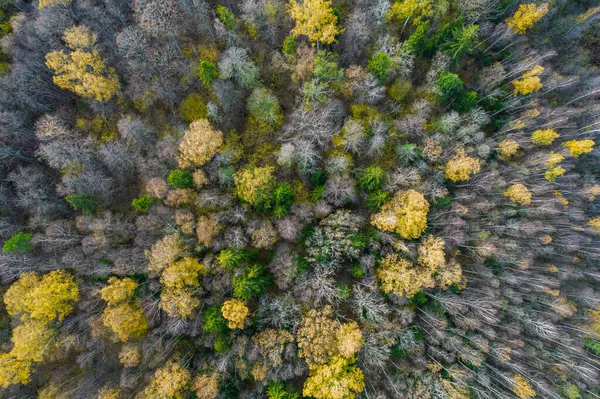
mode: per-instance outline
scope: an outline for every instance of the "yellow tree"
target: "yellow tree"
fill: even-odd
[[[520,94],[521,95],[527,95],[540,90],[543,86],[539,77],[539,76],[544,70],[543,66],[538,65],[523,74],[520,80],[516,80],[513,82],[514,88],[514,95]]]
[[[200,291],[200,283],[199,276],[207,273],[207,269],[194,258],[189,257],[185,257],[180,260],[170,265],[164,269],[162,276],[160,280],[164,287],[161,293],[161,300],[160,307],[171,316],[185,318],[190,317],[195,309],[199,306],[200,302],[198,298],[194,295],[196,291]]]
[[[313,45],[317,42],[326,44],[330,44],[336,41],[336,36],[342,33],[343,29],[338,24],[338,18],[334,13],[329,0],[304,0],[300,2],[296,0],[291,0],[288,4],[288,11],[292,18],[296,24],[292,31],[293,35],[306,35]]]
[[[408,19],[412,19],[414,25],[418,25],[421,22],[422,18],[426,18],[432,16],[434,11],[433,7],[434,3],[432,0],[403,0],[394,2],[391,9],[386,16],[389,20],[398,20],[405,24]]]
[[[511,389],[519,398],[524,399],[529,399],[535,397],[537,393],[533,389],[528,381],[520,375],[516,374],[513,374],[513,379],[511,383]]]
[[[228,322],[228,327],[231,329],[243,329],[245,320],[248,315],[249,311],[248,307],[246,306],[244,302],[237,299],[232,299],[223,303],[221,310],[223,316]]]
[[[71,275],[64,270],[55,270],[41,277],[37,274],[32,272],[23,273],[20,277],[7,291],[4,297],[7,312],[14,318],[23,322],[14,328],[11,340],[13,347],[9,353],[0,353],[0,386],[5,387],[15,384],[28,384],[35,364],[46,360],[54,348],[52,344],[55,334],[55,322],[64,320],[73,310],[73,305],[79,298],[79,292],[78,287]]]
[[[459,149],[454,157],[449,160],[444,169],[445,178],[454,182],[468,181],[472,175],[478,173],[481,168],[480,159],[469,157],[466,154],[463,148]]]
[[[371,224],[381,230],[395,232],[405,239],[415,239],[420,237],[427,227],[427,217],[429,210],[429,204],[425,199],[423,195],[413,190],[397,192],[392,200],[383,205],[380,212],[372,216],[371,220]]]
[[[7,311],[12,317],[20,316],[22,321],[33,319],[48,323],[55,320],[61,321],[73,311],[73,304],[79,300],[79,290],[71,274],[63,270],[55,270],[41,277],[37,273],[31,272],[23,273],[20,277],[7,291],[4,298]]]
[[[218,374],[214,373],[215,374],[202,374],[198,375],[194,378],[193,385],[193,389],[198,399],[215,399],[219,392],[219,379]]]
[[[190,373],[179,364],[175,362],[169,362],[163,367],[157,370],[148,386],[143,391],[136,395],[136,399],[183,399],[186,392],[186,388],[190,382],[191,378]]]
[[[213,128],[207,119],[200,119],[191,123],[188,130],[185,132],[184,137],[179,147],[179,153],[178,162],[180,167],[184,168],[192,166],[202,166],[212,159],[221,147],[223,143],[223,137],[222,132]]]
[[[585,140],[574,140],[568,141],[562,144],[570,151],[570,154],[576,158],[583,153],[588,153],[592,151],[595,144],[594,140],[587,139]]]
[[[504,140],[498,144],[497,151],[499,155],[499,159],[504,161],[508,161],[514,155],[517,153],[520,147],[516,141],[510,140]]]
[[[115,277],[111,277],[108,281],[109,285],[105,287],[101,290],[101,296],[108,304],[102,316],[102,323],[116,334],[120,340],[124,342],[133,339],[139,338],[147,332],[148,328],[147,320],[139,302],[134,296],[137,285],[132,279],[126,278],[121,280]]]
[[[520,184],[515,184],[509,187],[503,194],[504,196],[509,198],[513,202],[523,205],[527,205],[531,203],[532,194],[531,194],[525,185],[518,183]]]
[[[272,167],[257,167],[249,166],[234,175],[235,191],[238,198],[249,203],[255,207],[269,199],[276,182],[276,178],[273,174],[276,168]]]
[[[531,139],[534,144],[541,146],[547,146],[552,144],[556,138],[561,137],[555,130],[551,129],[545,129],[543,130],[537,130],[532,134]]]
[[[548,13],[548,4],[544,3],[540,5],[534,4],[521,4],[513,16],[506,20],[507,25],[515,32],[519,34],[523,34]]]
[[[121,88],[114,68],[108,67],[95,46],[96,36],[85,27],[76,26],[66,31],[62,39],[71,50],[68,54],[62,50],[46,54],[46,66],[54,71],[53,81],[57,86],[71,91],[84,97],[93,98],[99,101],[109,101]]]
[[[72,0],[39,0],[39,8],[47,7],[62,6],[67,6],[71,4]]]
[[[356,394],[364,389],[364,375],[361,369],[354,364],[355,358],[345,358],[341,356],[334,356],[327,364],[314,367],[304,385],[303,391],[303,395],[313,397],[316,399],[352,399],[356,397]]]

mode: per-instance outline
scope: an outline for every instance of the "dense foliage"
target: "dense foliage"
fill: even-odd
[[[0,398],[81,399],[506,399],[595,399],[600,395],[600,4],[593,0],[6,0],[0,2],[0,371]]]

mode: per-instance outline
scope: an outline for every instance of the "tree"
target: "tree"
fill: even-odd
[[[398,191],[392,200],[383,205],[380,212],[372,216],[371,220],[371,224],[381,230],[395,232],[405,239],[415,239],[420,237],[427,227],[427,217],[429,210],[429,203],[425,199],[423,195],[413,190],[406,191]]]
[[[72,0],[39,0],[39,8],[49,7],[62,6],[67,6],[71,4]]]
[[[244,322],[248,316],[249,310],[245,303],[237,299],[232,299],[223,303],[221,308],[221,312],[223,316],[228,322],[227,324],[230,329],[244,329]]]
[[[105,287],[101,290],[102,297],[108,304],[101,318],[103,325],[111,329],[123,343],[131,339],[137,339],[146,334],[148,327],[148,322],[141,308],[139,301],[135,298],[134,294],[138,284],[130,278],[120,279],[112,276],[108,281],[109,285]]]
[[[452,31],[452,35],[453,39],[447,45],[447,49],[449,53],[453,60],[460,59],[463,55],[471,52],[473,48],[474,42],[478,35],[479,27],[478,25],[471,25],[465,27],[457,28]]]
[[[212,374],[200,374],[195,377],[192,384],[197,399],[215,399],[219,392],[219,378],[218,374],[214,373]]]
[[[252,337],[252,341],[259,347],[261,356],[264,360],[264,364],[270,369],[282,365],[283,361],[283,355],[286,345],[294,341],[292,334],[285,330],[267,329],[256,334]]]
[[[200,119],[205,119],[207,116],[207,107],[201,94],[199,93],[192,93],[185,98],[179,105],[177,111],[180,118],[189,123],[191,123]]]
[[[449,103],[459,97],[463,92],[463,82],[458,75],[448,72],[441,73],[437,83],[440,93],[440,102],[445,104]]]
[[[423,18],[427,18],[433,15],[433,0],[401,0],[393,4],[391,10],[386,14],[387,19],[392,21],[396,19],[402,22],[405,26],[412,17],[412,25],[419,25]]]
[[[70,90],[84,97],[94,98],[98,101],[108,101],[121,89],[115,70],[107,66],[95,47],[95,36],[87,28],[76,26],[66,31],[63,40],[72,51],[68,54],[61,50],[52,52],[46,55],[46,65],[55,72],[54,83],[59,87]]]
[[[149,264],[148,269],[152,272],[162,272],[163,269],[180,257],[186,255],[186,246],[181,240],[180,236],[176,234],[172,234],[164,237],[155,243],[147,254]]]
[[[288,4],[288,11],[296,24],[292,30],[292,34],[297,35],[305,35],[313,45],[318,42],[325,44],[330,44],[335,42],[339,34],[343,33],[343,29],[338,24],[338,18],[331,7],[331,1],[327,0],[305,0],[301,2],[295,0],[291,0]]]
[[[518,151],[520,147],[516,141],[510,140],[504,140],[498,144],[497,151],[499,155],[499,159],[506,161],[510,160]]]
[[[512,375],[511,389],[519,398],[524,399],[528,399],[536,396],[536,392],[533,389],[528,381],[520,375],[516,374]]]
[[[256,127],[259,132],[272,132],[278,129],[283,124],[284,118],[282,110],[278,100],[267,88],[261,87],[255,87],[248,98],[247,105],[247,109],[249,113],[249,120],[250,124]]]
[[[160,307],[171,316],[175,317],[186,318],[190,317],[198,306],[200,302],[198,298],[194,297],[194,293],[200,289],[200,283],[199,276],[204,275],[208,272],[204,265],[200,264],[197,259],[189,257],[185,257],[180,260],[167,266],[163,272],[160,281],[163,285],[163,289],[161,293],[161,300]]]
[[[168,174],[167,180],[172,187],[179,189],[185,189],[194,187],[194,176],[190,172],[182,170],[173,170]]]
[[[201,60],[199,64],[197,70],[197,75],[200,80],[206,89],[210,88],[211,84],[213,80],[219,78],[219,73],[217,67],[217,65],[213,62],[205,60]]]
[[[561,137],[555,130],[551,129],[546,129],[542,130],[535,130],[531,137],[531,141],[535,144],[541,146],[547,146],[552,144],[556,138]]]
[[[23,254],[31,252],[35,247],[31,244],[32,234],[28,234],[21,232],[19,232],[13,236],[9,239],[5,241],[2,250],[2,254],[14,253],[18,253]]]
[[[316,399],[351,399],[355,397],[356,393],[364,390],[364,376],[362,370],[354,365],[354,359],[348,359],[340,356],[332,357],[328,364],[317,366],[313,369],[310,374],[304,385],[303,392],[303,396],[310,396]]]
[[[222,55],[218,65],[221,76],[226,79],[232,79],[242,87],[248,89],[254,86],[258,81],[259,75],[259,71],[250,58],[246,49],[235,47],[229,47]]]
[[[520,4],[518,9],[513,16],[507,19],[506,22],[509,27],[518,34],[524,34],[528,29],[532,28],[535,24],[537,22],[547,14],[548,10],[548,4],[544,3],[539,5],[531,3],[529,4]]]
[[[369,60],[367,68],[370,73],[382,84],[386,82],[391,71],[391,60],[388,54],[384,52],[377,53]]]
[[[19,316],[22,321],[32,319],[47,323],[54,321],[61,321],[73,311],[73,304],[79,300],[79,289],[71,274],[64,270],[57,270],[46,274],[41,277],[35,272],[22,273],[17,281],[8,289],[4,297],[7,312],[13,317]]]
[[[179,146],[179,152],[178,163],[181,168],[185,168],[191,166],[201,166],[207,163],[219,150],[223,143],[223,136],[221,132],[213,128],[208,120],[204,119],[200,119],[191,123],[189,129],[185,132],[184,137]]]
[[[275,187],[276,181],[274,174],[275,167],[260,167],[248,166],[235,174],[234,177],[236,195],[242,200],[256,207],[267,202],[271,197],[272,192]]]
[[[12,350],[7,353],[0,353],[0,386],[5,388],[11,385],[29,383],[35,364],[43,362],[50,356],[54,349],[55,326],[73,311],[73,305],[79,298],[79,290],[71,275],[64,270],[55,270],[41,277],[35,273],[31,272],[22,273],[18,280],[9,287],[4,296],[4,301],[8,315],[22,322],[13,329],[11,340],[13,344]]]
[[[444,174],[445,178],[455,182],[468,181],[473,174],[479,173],[481,167],[479,159],[470,157],[466,155],[464,149],[458,149],[456,155],[445,165]]]
[[[191,374],[178,363],[170,361],[163,367],[157,370],[149,384],[143,391],[136,395],[136,399],[183,399],[188,385],[191,379]]]
[[[85,215],[90,216],[96,213],[99,206],[97,200],[93,197],[88,195],[82,194],[72,194],[65,197],[65,200],[76,210],[80,210]]]
[[[531,199],[532,195],[531,194],[525,185],[521,184],[514,184],[507,189],[503,194],[503,196],[508,197],[512,201],[522,205],[527,205],[531,203]]]
[[[540,90],[543,86],[539,77],[539,76],[544,70],[543,66],[537,65],[530,70],[523,74],[521,79],[513,81],[514,89],[514,95],[520,94],[521,95],[527,95]]]
[[[572,156],[576,158],[583,153],[587,153],[592,152],[595,142],[589,139],[584,140],[573,140],[563,143],[563,146],[567,148]]]

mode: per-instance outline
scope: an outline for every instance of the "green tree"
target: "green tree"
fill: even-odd
[[[169,174],[167,178],[169,184],[175,188],[180,189],[194,188],[194,181],[192,173],[182,170],[172,170]]]
[[[380,188],[383,182],[384,174],[383,169],[377,166],[370,166],[365,169],[359,176],[359,185],[363,190],[371,192],[376,190]]]
[[[438,87],[440,91],[440,102],[443,104],[447,104],[458,98],[462,95],[463,91],[463,82],[458,75],[453,73],[447,72],[442,72],[437,82]]]
[[[216,12],[218,16],[220,21],[226,26],[228,30],[233,30],[237,25],[239,21],[230,9],[224,6],[220,5],[216,7]]]
[[[197,70],[197,75],[200,80],[205,88],[209,89],[213,80],[218,78],[219,76],[218,70],[216,64],[213,62],[204,60],[199,63]]]
[[[251,124],[257,128],[259,132],[271,132],[276,130],[283,124],[284,118],[282,110],[277,98],[269,89],[262,87],[255,87],[248,98],[247,105],[247,109],[249,113],[249,120]]]
[[[383,52],[378,52],[369,60],[367,68],[370,73],[382,84],[386,82],[390,73],[391,65],[391,59],[387,53]]]
[[[455,60],[460,59],[464,55],[471,52],[475,41],[478,35],[479,27],[478,25],[471,25],[466,27],[455,28],[452,32],[452,40],[446,44],[446,49],[450,56]]]
[[[99,205],[95,198],[87,195],[79,194],[68,195],[65,199],[75,210],[80,210],[85,215],[91,215],[95,214],[99,206]]]
[[[206,118],[207,114],[207,107],[201,94],[197,93],[192,93],[185,98],[179,105],[177,111],[178,114],[181,119],[189,123],[191,123],[197,120]]]
[[[32,238],[32,234],[28,234],[21,232],[19,232],[13,236],[9,239],[5,241],[3,246],[2,253],[6,254],[11,253],[18,253],[23,254],[31,252],[35,248],[31,243]]]

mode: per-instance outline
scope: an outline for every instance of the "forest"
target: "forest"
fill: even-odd
[[[599,399],[600,391],[600,0],[0,0],[0,399]]]

